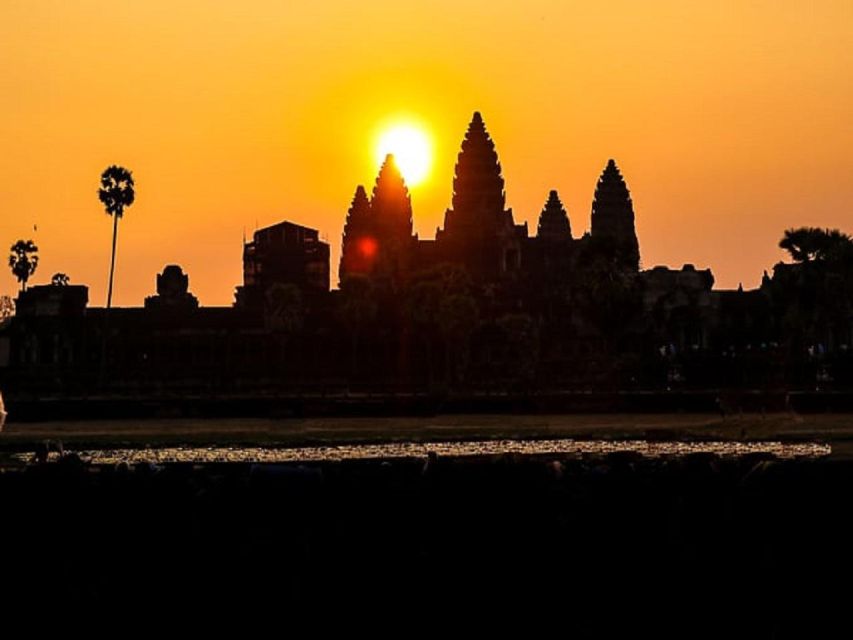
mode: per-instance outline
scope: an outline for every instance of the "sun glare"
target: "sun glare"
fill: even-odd
[[[388,153],[393,154],[400,170],[408,186],[415,186],[423,182],[429,173],[431,158],[431,149],[428,137],[421,129],[410,125],[398,125],[386,130],[380,135],[376,149],[377,162],[381,165]]]

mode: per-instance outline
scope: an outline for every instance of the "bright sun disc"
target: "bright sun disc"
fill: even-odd
[[[428,175],[431,157],[429,140],[424,132],[417,128],[409,125],[399,125],[387,130],[381,134],[377,147],[377,160],[380,165],[389,153],[394,155],[397,164],[407,184],[411,187],[422,182]]]

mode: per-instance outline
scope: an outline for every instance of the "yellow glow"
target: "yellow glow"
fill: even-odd
[[[376,148],[377,164],[381,164],[389,153],[394,155],[397,164],[408,186],[415,186],[423,182],[429,172],[431,161],[431,146],[427,135],[418,127],[406,124],[401,124],[386,130],[380,135]]]

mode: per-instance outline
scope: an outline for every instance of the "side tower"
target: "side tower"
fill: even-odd
[[[359,185],[355,192],[352,203],[348,211],[342,238],[342,251],[339,268],[339,281],[343,281],[347,277],[351,275],[369,275],[372,271],[377,251],[377,244],[372,226],[370,203],[363,185]]]
[[[551,190],[547,201],[539,217],[537,232],[537,238],[547,242],[562,242],[572,239],[570,221],[567,213],[562,203],[556,190]]]
[[[526,225],[515,226],[511,209],[505,209],[504,182],[494,143],[487,132],[480,112],[475,112],[464,139],[457,161],[453,186],[452,207],[445,212],[444,229],[437,230],[436,239],[439,254],[443,260],[463,264],[476,282],[496,281],[520,269],[522,240],[527,236]]]
[[[594,242],[602,246],[609,246],[614,250],[620,263],[632,270],[639,270],[639,246],[634,224],[635,216],[629,190],[614,160],[610,158],[597,184],[592,205],[591,222],[591,235]]]
[[[362,185],[357,188],[344,227],[339,277],[342,282],[347,276],[357,274],[397,282],[408,273],[416,237],[411,234],[413,228],[411,199],[405,183],[393,156],[389,154],[380,169],[370,201]]]
[[[532,279],[533,286],[551,288],[555,284],[568,282],[572,271],[571,266],[575,243],[572,237],[569,218],[556,190],[551,190],[548,198],[539,216],[536,236],[527,240],[525,244],[524,269]]]
[[[411,198],[404,180],[392,154],[388,154],[378,174],[370,203],[370,215],[375,239],[377,244],[374,275],[395,282],[405,279],[410,269],[414,243]]]

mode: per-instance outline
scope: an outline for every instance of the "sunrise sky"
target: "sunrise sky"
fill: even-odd
[[[344,217],[357,183],[371,187],[377,170],[376,140],[389,125],[403,122],[423,128],[434,147],[430,175],[412,191],[416,231],[430,239],[450,202],[454,161],[473,110],[480,110],[497,147],[516,220],[534,225],[550,188],[559,189],[576,236],[588,229],[594,182],[610,156],[617,160],[633,193],[643,265],[692,263],[713,269],[719,287],[756,286],[763,272],[784,256],[775,246],[784,229],[793,225],[831,226],[853,231],[853,1],[607,2],[465,0],[414,2],[239,0],[52,1],[2,0],[0,14],[0,242],[4,250],[19,238],[33,238],[40,247],[41,264],[31,283],[44,283],[58,270],[90,288],[91,304],[105,303],[112,227],[96,196],[100,171],[116,162],[134,171],[138,199],[120,222],[114,300],[118,305],[140,305],[155,289],[155,274],[176,261],[189,273],[191,289],[205,305],[230,304],[241,277],[241,234],[284,219],[318,228],[332,246],[332,273],[336,275]],[[17,284],[5,267],[0,276],[0,294],[15,292]]]

